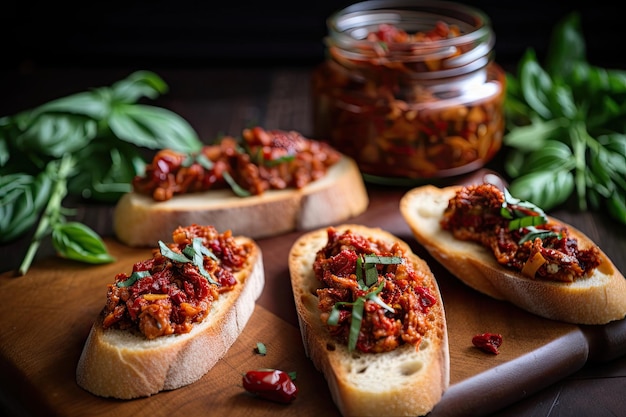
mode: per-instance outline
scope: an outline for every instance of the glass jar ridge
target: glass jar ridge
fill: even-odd
[[[429,0],[371,0],[352,5],[331,15],[327,20],[328,34],[326,38],[327,60],[314,71],[312,79],[315,135],[355,159],[366,179],[376,182],[401,182],[453,176],[473,171],[490,161],[500,148],[504,126],[503,109],[505,78],[502,70],[493,60],[495,37],[488,17],[479,10],[452,2]]]

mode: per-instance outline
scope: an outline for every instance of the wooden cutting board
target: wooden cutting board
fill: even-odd
[[[3,401],[17,413],[27,411],[29,415],[62,416],[134,416],[181,415],[188,417],[212,415],[246,416],[309,415],[340,415],[332,402],[325,380],[305,355],[297,323],[286,263],[288,250],[299,233],[259,241],[264,255],[266,286],[247,327],[223,359],[199,381],[186,387],[137,400],[123,401],[99,398],[84,391],[75,383],[75,367],[92,323],[106,299],[106,286],[118,272],[129,272],[134,262],[148,258],[150,250],[129,248],[112,239],[105,240],[117,262],[107,265],[89,266],[55,258],[46,259],[34,265],[26,276],[16,278],[7,273],[0,276],[0,293],[4,296],[0,308],[0,389]],[[590,326],[586,328],[548,320],[532,315],[506,303],[490,299],[464,286],[416,248],[417,253],[429,261],[442,290],[448,324],[451,361],[451,386],[430,416],[469,414],[480,415],[500,409],[573,373],[585,364],[592,348],[604,353],[594,354],[598,358],[625,353],[626,328],[623,323],[607,326]],[[292,405],[277,404],[249,396],[242,388],[241,377],[244,372],[255,368],[275,368],[297,372],[298,397]],[[484,332],[502,333],[504,339],[500,355],[487,354],[471,346],[472,335]],[[410,242],[405,226],[396,217],[378,224]],[[267,345],[267,356],[261,356],[254,352],[257,341]]]

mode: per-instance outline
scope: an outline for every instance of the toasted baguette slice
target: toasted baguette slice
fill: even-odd
[[[178,195],[167,201],[156,202],[150,197],[133,192],[123,195],[114,210],[114,231],[119,240],[125,244],[136,247],[148,246],[159,240],[168,239],[168,230],[172,230],[180,224],[213,224],[222,229],[230,229],[234,235],[243,235],[253,238],[269,237],[296,230],[307,230],[343,221],[364,212],[368,206],[369,200],[360,171],[353,160],[345,156],[336,164],[331,166],[324,177],[309,184],[301,189],[271,190],[257,196],[239,197],[228,189]]]
[[[92,327],[77,365],[76,379],[79,386],[98,396],[125,399],[150,396],[164,390],[172,390],[195,382],[208,372],[227,352],[243,330],[252,314],[256,301],[264,287],[264,272],[260,248],[249,237],[236,237],[237,243],[249,242],[254,245],[246,265],[234,275],[239,284],[230,291],[222,294],[213,303],[208,315],[202,322],[195,324],[189,333],[163,336],[150,340],[127,331],[109,328],[104,330],[102,326],[103,314],[99,315]]]
[[[362,353],[357,350],[349,352],[348,347],[332,338],[320,319],[316,289],[320,287],[312,268],[317,253],[327,242],[327,229],[320,229],[303,235],[292,245],[288,260],[292,286],[305,352],[315,365],[325,376],[334,402],[343,416],[383,416],[424,415],[431,411],[449,385],[449,351],[447,330],[443,305],[438,285],[427,264],[413,253],[408,245],[382,229],[348,224],[335,227],[339,233],[347,229],[361,235],[391,242],[399,242],[416,269],[423,271],[430,277],[429,288],[437,301],[430,311],[432,323],[431,331],[425,335],[418,347],[407,344],[386,353]]]
[[[440,228],[440,221],[449,201],[461,186],[454,186],[440,188],[430,185],[426,185],[408,191],[400,201],[400,210],[418,242],[426,248],[431,255],[454,275],[470,287],[493,298],[507,301],[525,310],[545,318],[578,324],[604,324],[614,320],[620,320],[626,316],[626,280],[605,253],[601,251],[602,262],[591,277],[569,283],[538,280],[528,278],[497,263],[493,254],[478,243],[459,240],[453,237],[451,233]],[[590,247],[595,244],[584,234],[570,225],[560,222],[566,226],[581,248]]]

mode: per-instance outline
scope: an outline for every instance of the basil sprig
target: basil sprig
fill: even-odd
[[[144,171],[146,164],[141,153],[143,149],[171,149],[186,153],[198,151],[202,145],[192,127],[180,116],[166,109],[138,103],[143,98],[154,99],[169,89],[164,81],[154,73],[139,70],[109,87],[102,87],[56,99],[33,109],[0,118],[0,243],[7,243],[19,238],[38,223],[32,240],[18,271],[21,276],[27,272],[44,238],[52,234],[52,243],[59,255],[86,263],[100,263],[113,261],[102,240],[93,230],[79,223],[69,223],[66,218],[68,211],[61,205],[67,195],[103,202],[115,202],[124,193],[132,190],[131,180]]]
[[[507,73],[507,94],[505,104],[507,131],[503,142],[508,148],[505,163],[506,172],[512,179],[510,186],[511,192],[548,210],[572,200],[580,210],[605,210],[617,221],[626,224],[626,126],[623,122],[626,115],[626,71],[601,68],[590,64],[585,57],[586,46],[580,30],[580,17],[575,11],[562,20],[555,28],[550,42],[545,66],[540,65],[533,49],[528,49],[518,65],[517,76]]]
[[[361,290],[368,291],[365,295],[357,297],[353,302],[337,302],[332,307],[327,320],[327,325],[336,326],[339,320],[341,307],[352,307],[351,319],[348,343],[349,352],[355,349],[362,322],[364,305],[366,300],[372,301],[388,311],[393,313],[394,309],[385,303],[378,295],[384,287],[385,283],[384,278],[379,285],[373,286],[378,283],[378,276],[377,265],[382,264],[386,265],[402,263],[402,258],[394,256],[362,255],[357,258],[356,272],[357,282]]]

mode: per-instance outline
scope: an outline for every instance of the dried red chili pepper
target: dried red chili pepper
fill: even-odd
[[[487,333],[483,333],[473,337],[472,342],[474,346],[486,352],[495,354],[499,354],[499,348],[502,343],[502,336],[499,334]]]
[[[288,404],[295,400],[298,390],[290,376],[285,371],[270,369],[263,369],[261,370],[248,371],[243,377],[243,387],[249,392],[263,398],[277,402]]]

